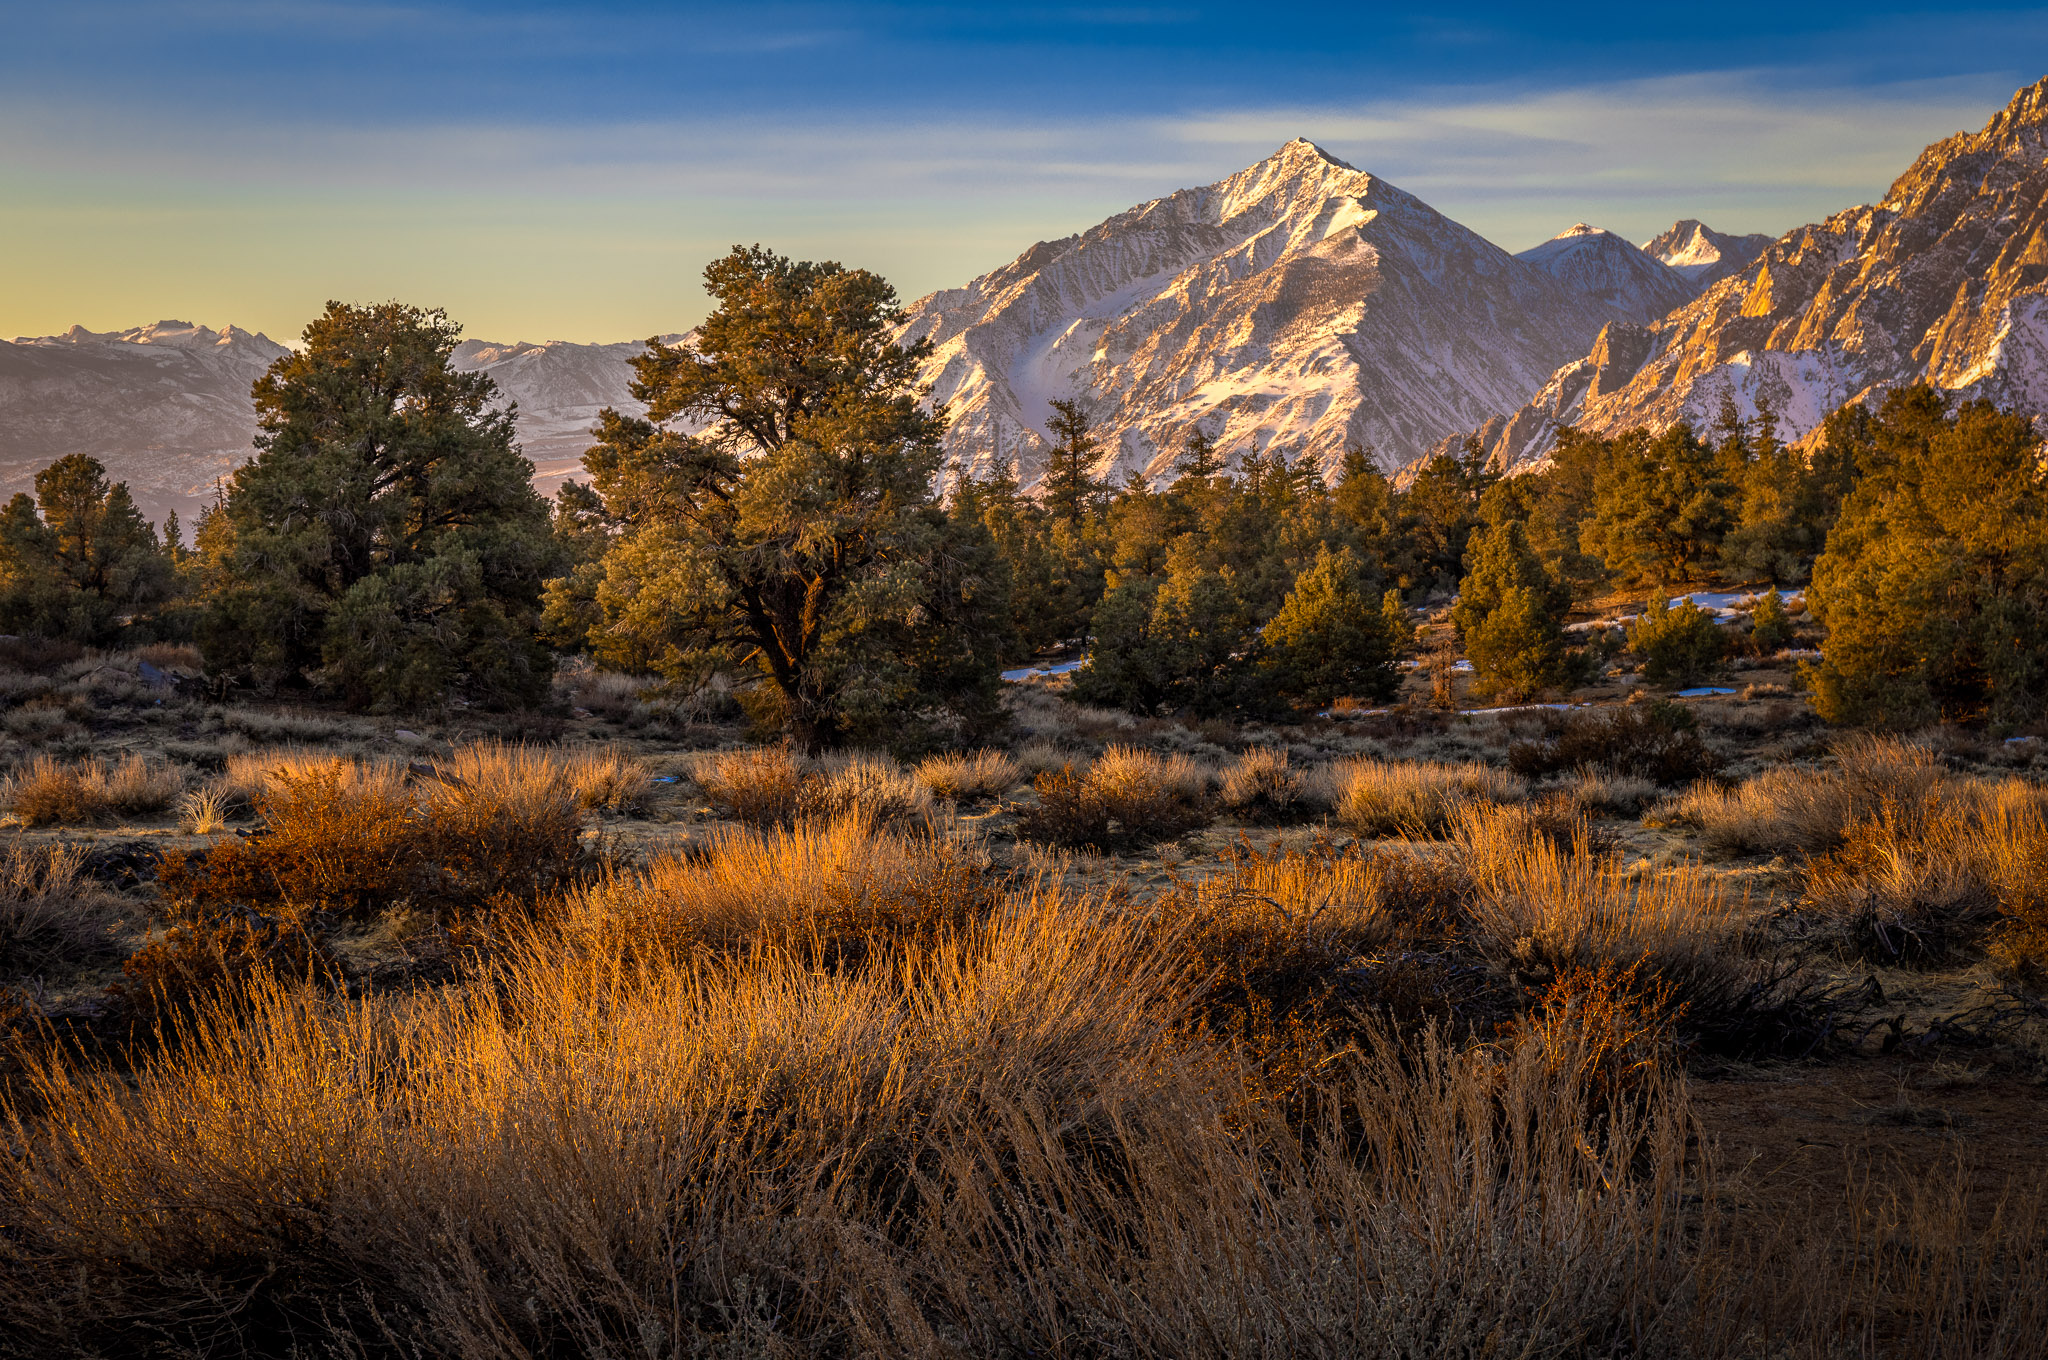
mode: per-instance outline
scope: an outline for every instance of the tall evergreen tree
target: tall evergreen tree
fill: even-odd
[[[1045,425],[1052,442],[1047,452],[1047,465],[1040,484],[1042,498],[1054,517],[1070,525],[1081,523],[1101,503],[1105,490],[1090,471],[1100,445],[1092,432],[1092,420],[1077,400],[1056,398],[1050,402],[1053,412]]]
[[[513,417],[489,377],[449,367],[460,329],[442,312],[393,303],[361,307],[334,302],[305,329],[302,350],[279,359],[253,387],[260,425],[256,456],[230,478],[220,536],[232,538],[231,560],[217,576],[200,636],[211,670],[267,686],[308,682],[359,707],[434,707],[456,692],[490,705],[532,704],[545,698],[552,673],[547,654],[534,638],[541,585],[553,558],[546,503],[531,486],[532,467],[515,444]]]

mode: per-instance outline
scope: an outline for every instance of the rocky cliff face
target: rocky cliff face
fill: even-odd
[[[1606,304],[1568,289],[1544,269],[1509,255],[1405,192],[1298,139],[1236,176],[1132,208],[1076,236],[1035,246],[1002,269],[914,303],[904,336],[936,342],[925,377],[952,412],[949,451],[977,471],[1016,465],[1028,483],[1040,469],[1049,399],[1076,397],[1096,419],[1104,450],[1097,472],[1164,471],[1197,427],[1231,453],[1255,448],[1333,456],[1354,440],[1371,446],[1389,467],[1413,459],[1447,435],[1520,403],[1564,357],[1582,351],[1612,312]]]
[[[1923,379],[1964,396],[1985,396],[2014,409],[2048,413],[2048,90],[2046,80],[2021,91],[1981,132],[1957,135],[1929,147],[1876,205],[1854,208],[1774,240],[1750,265],[1712,285],[1701,297],[1648,327],[1611,324],[1586,356],[1558,370],[1534,400],[1488,431],[1495,457],[1508,465],[1541,457],[1561,423],[1603,431],[1712,419],[1725,392],[1748,415],[1763,401],[1776,411],[1781,437],[1797,440],[1839,405]]]
[[[1540,245],[1518,253],[1516,258],[1542,269],[1569,290],[1600,305],[1613,318],[1642,322],[1656,320],[1690,299],[1697,290],[1690,278],[1619,236],[1581,222]]]

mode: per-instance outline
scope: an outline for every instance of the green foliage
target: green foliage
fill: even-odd
[[[1395,660],[1413,635],[1397,591],[1387,591],[1375,608],[1372,582],[1359,559],[1348,547],[1333,553],[1323,546],[1309,569],[1303,573],[1263,633],[1264,655],[1260,678],[1277,700],[1295,706],[1322,708],[1342,696],[1385,702],[1398,691],[1400,679]]]
[[[34,496],[19,492],[0,511],[0,630],[92,644],[108,644],[134,631],[149,634],[147,624],[135,629],[128,620],[166,602],[175,590],[175,568],[133,503],[125,483],[108,484],[103,465],[86,455],[73,453],[36,473]]]
[[[608,539],[599,571],[570,576],[551,588],[549,619],[565,631],[592,616],[584,637],[601,662],[625,670],[655,670],[685,685],[725,674],[759,725],[786,732],[807,751],[859,737],[901,745],[925,730],[979,731],[998,720],[995,685],[1010,587],[1003,554],[983,517],[946,511],[933,494],[944,416],[921,408],[914,376],[930,345],[900,346],[890,337],[901,314],[893,288],[877,275],[831,263],[796,262],[756,247],[738,248],[706,270],[706,286],[719,303],[689,346],[652,343],[636,364],[635,394],[650,405],[645,420],[603,412],[596,445],[584,457]],[[716,422],[701,436],[678,434],[665,424],[678,419]]]
[[[1601,558],[1610,572],[1623,583],[1638,584],[1693,578],[1717,561],[1721,540],[1731,524],[1733,487],[1724,479],[1714,451],[1696,437],[1690,426],[1681,423],[1654,439],[1638,429],[1611,441],[1598,469],[1590,517],[1580,530],[1582,549]]]
[[[1572,589],[1552,576],[1533,552],[1521,523],[1512,519],[1480,532],[1471,542],[1468,571],[1451,614],[1481,685],[1489,692],[1506,698],[1522,698],[1569,683],[1575,673],[1561,624],[1571,605]]]
[[[2048,497],[2038,440],[2025,416],[2000,414],[1987,403],[1973,401],[1950,410],[1942,395],[1924,386],[1891,394],[1876,414],[1830,430],[1848,439],[1861,474],[1816,565],[1809,602],[1828,631],[1824,660],[1812,674],[1816,708],[1828,721],[1904,728],[1937,719],[2021,723],[2039,716],[2048,697]]]
[[[1759,656],[1768,656],[1788,646],[1795,636],[1791,619],[1782,599],[1775,590],[1767,590],[1760,595],[1752,611],[1749,639],[1752,650]]]
[[[553,558],[546,503],[531,487],[531,464],[517,452],[511,413],[498,406],[492,380],[448,366],[460,330],[441,312],[392,303],[359,307],[333,302],[305,331],[302,351],[279,359],[253,389],[261,428],[257,457],[232,475],[224,510],[201,522],[199,550],[211,587],[199,634],[211,671],[269,686],[306,680],[358,707],[413,708],[440,705],[452,691],[491,705],[533,705],[546,697],[552,668],[535,635],[541,586]]]
[[[1654,684],[1681,686],[1697,684],[1715,673],[1727,653],[1727,639],[1713,617],[1688,599],[1674,609],[1662,595],[1648,600],[1644,614],[1629,628],[1629,650],[1640,660],[1645,678]]]
[[[1237,708],[1257,641],[1256,618],[1245,601],[1234,571],[1209,568],[1191,557],[1177,558],[1165,575],[1119,581],[1106,595],[1094,618],[1094,642],[1089,661],[1076,675],[1073,695],[1083,702],[1113,706],[1144,714],[1184,711],[1200,716],[1220,716]]]
[[[1454,590],[1463,572],[1468,543],[1480,524],[1479,509],[1483,496],[1497,478],[1486,469],[1484,452],[1476,438],[1467,442],[1462,458],[1440,453],[1424,461],[1397,500],[1398,527],[1404,541],[1403,584],[1413,592],[1447,594]]]
[[[1054,399],[1050,404],[1054,412],[1045,424],[1051,443],[1041,487],[1043,501],[1055,518],[1070,525],[1079,524],[1105,500],[1105,487],[1093,477],[1091,469],[1100,447],[1092,432],[1092,421],[1078,401],[1071,399]]]

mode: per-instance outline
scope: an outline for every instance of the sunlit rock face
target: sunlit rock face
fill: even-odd
[[[1004,268],[915,302],[904,335],[936,344],[924,376],[952,414],[948,451],[975,472],[1013,466],[1028,485],[1041,471],[1049,400],[1077,398],[1095,419],[1104,449],[1096,471],[1105,476],[1164,472],[1196,428],[1215,438],[1227,454],[1275,449],[1333,460],[1351,442],[1370,447],[1387,467],[1413,460],[1446,436],[1521,405],[1562,361],[1584,351],[1613,313],[1611,305],[1568,287],[1543,268],[1510,255],[1397,188],[1299,139],[1237,175],[1134,207],[1076,236],[1034,246]]]
[[[1601,304],[1615,318],[1641,322],[1656,320],[1692,298],[1698,291],[1690,277],[1615,234],[1581,222],[1540,245],[1519,253],[1516,258],[1541,268],[1570,291]]]
[[[1763,403],[1776,413],[1779,435],[1791,441],[1808,434],[1835,408],[1919,380],[2040,416],[2048,408],[2048,80],[2021,91],[1982,131],[1957,135],[1929,147],[1876,205],[1859,206],[1779,237],[1746,266],[1711,285],[1701,297],[1646,327],[1610,326],[1587,355],[1557,370],[1534,400],[1487,432],[1495,458],[1510,465],[1540,461],[1565,423],[1600,432],[1713,420],[1725,393],[1749,416]]]

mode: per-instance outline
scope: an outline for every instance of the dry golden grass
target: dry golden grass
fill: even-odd
[[[1223,772],[1217,800],[1223,809],[1243,821],[1289,821],[1309,810],[1307,777],[1291,764],[1289,754],[1284,748],[1258,747],[1245,752]]]
[[[173,767],[132,754],[113,764],[96,758],[69,764],[46,756],[38,756],[26,770],[10,778],[0,794],[23,823],[29,826],[86,824],[162,813],[184,790],[183,776]]]
[[[649,770],[642,762],[628,755],[614,744],[595,748],[586,746],[551,748],[545,758],[561,767],[579,806],[627,815],[643,810],[650,799],[652,784]]]
[[[225,790],[209,786],[186,794],[180,804],[179,827],[185,834],[212,835],[227,829],[230,812],[229,801]]]
[[[2048,868],[2048,791],[2018,779],[1945,782],[1910,802],[1889,803],[1848,827],[1838,850],[1807,865],[1802,918],[1834,937],[1852,954],[1882,962],[1926,963],[1943,961],[1991,932],[1996,955],[2013,971],[2033,975],[2048,961],[2043,951],[2043,877]]]
[[[1207,800],[1208,770],[1186,755],[1161,755],[1135,746],[1111,746],[1085,772],[1069,766],[1041,773],[1033,780],[1038,801],[1019,816],[1019,836],[1069,848],[1091,847],[1103,850],[1115,844],[1149,844],[1170,840],[1207,825],[1212,820]]]
[[[844,754],[823,758],[815,769],[806,773],[798,798],[799,816],[829,820],[859,814],[879,825],[921,825],[929,822],[936,811],[932,792],[925,784],[889,757],[865,754]]]
[[[715,807],[728,818],[752,825],[786,825],[796,819],[806,771],[801,761],[784,747],[746,748],[700,754],[690,764],[691,777]]]
[[[716,834],[701,850],[570,893],[568,908],[520,927],[472,984],[396,995],[322,993],[260,969],[186,1013],[181,1041],[104,1071],[59,1046],[30,1054],[0,1116],[0,1353],[355,1354],[382,1336],[432,1356],[1113,1354],[1134,1359],[1282,1355],[1735,1357],[1852,1354],[2017,1359],[2037,1343],[2048,1299],[2040,1207],[2026,1200],[1986,1229],[1943,1200],[1863,1210],[1870,1240],[1804,1242],[1731,1234],[1686,1101],[1626,961],[1673,960],[1730,928],[1721,901],[1691,880],[1633,880],[1505,810],[1468,819],[1445,847],[1239,859],[1231,882],[1191,890],[1177,916],[1104,896],[998,891],[956,849],[855,821]],[[1457,859],[1471,872],[1472,927],[1496,953],[1577,960],[1506,1038],[1479,1045],[1360,1024],[1343,1047],[1298,1036],[1285,1090],[1247,1036],[1201,1023],[1216,991],[1215,943],[1253,903],[1295,959],[1319,930],[1342,952],[1399,938],[1403,913],[1388,865]],[[476,788],[518,769],[500,752],[468,768]]]
[[[915,776],[934,796],[956,802],[984,801],[1000,797],[1023,781],[1025,772],[1018,760],[1002,752],[983,749],[972,752],[950,752],[926,758],[916,766]]]
[[[1332,810],[1336,821],[1355,834],[1363,837],[1440,836],[1451,830],[1462,810],[1477,805],[1518,802],[1527,797],[1526,781],[1481,763],[1393,762],[1363,758],[1333,763],[1318,770],[1312,785],[1312,797]]]
[[[1923,746],[1893,738],[1858,737],[1842,745],[1834,768],[1822,771],[1773,768],[1731,789],[1701,783],[1661,805],[1652,815],[1652,823],[1696,827],[1709,848],[1731,854],[1821,854],[1841,844],[1851,827],[1886,810],[1921,809],[1951,782],[1934,755]]]
[[[111,893],[81,874],[82,846],[25,846],[15,842],[0,854],[0,979],[9,979],[80,961],[108,945],[106,926],[117,905]]]

